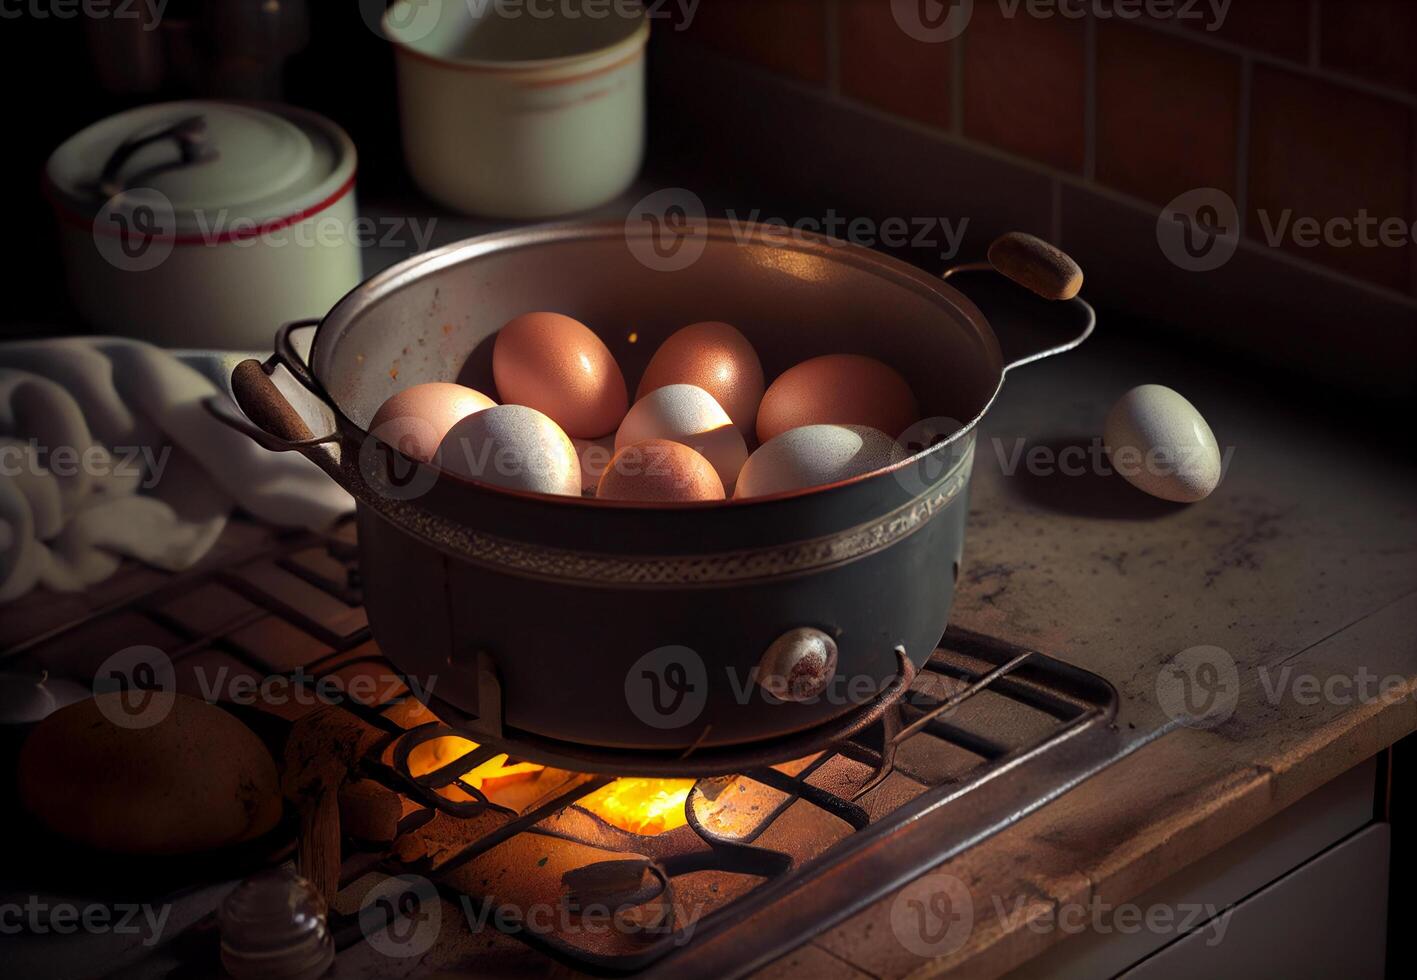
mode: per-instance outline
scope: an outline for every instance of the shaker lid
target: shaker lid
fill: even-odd
[[[203,101],[181,101],[142,107],[108,117],[70,137],[51,155],[46,168],[47,181],[58,201],[83,215],[92,215],[117,194],[127,191],[157,191],[169,201],[179,229],[209,231],[234,224],[262,226],[317,210],[348,187],[355,170],[355,148],[346,134],[335,124],[315,114],[285,106]]]

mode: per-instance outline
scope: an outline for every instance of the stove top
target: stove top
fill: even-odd
[[[519,760],[461,737],[416,700],[371,639],[363,611],[352,524],[328,534],[263,535],[245,553],[220,566],[164,580],[151,590],[35,638],[3,655],[85,682],[118,647],[154,646],[171,659],[175,689],[261,713],[283,727],[320,723],[332,698],[358,745],[340,801],[344,835],[340,884],[330,915],[343,973],[387,973],[388,958],[419,958],[415,975],[488,955],[517,972],[543,973],[560,965],[591,973],[720,977],[747,974],[1054,798],[1139,745],[1115,727],[1116,693],[1105,680],[1056,659],[953,627],[898,703],[878,722],[845,740],[790,763],[701,779],[624,778],[550,768]]]

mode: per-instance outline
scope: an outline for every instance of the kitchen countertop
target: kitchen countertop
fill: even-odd
[[[1013,372],[982,427],[972,486],[970,525],[952,622],[1049,653],[1106,677],[1121,694],[1118,724],[1153,730],[1168,720],[1158,704],[1157,674],[1177,653],[1199,645],[1222,647],[1238,665],[1239,693],[1232,716],[1211,728],[1184,728],[1170,733],[939,869],[969,883],[974,922],[965,945],[938,960],[923,959],[894,940],[890,898],[881,900],[758,974],[771,978],[810,968],[823,977],[999,976],[1065,937],[1061,931],[1028,929],[1027,920],[1064,904],[1126,903],[1417,728],[1417,471],[1401,443],[1356,409],[1345,423],[1323,390],[1277,393],[1242,364],[1200,361],[1137,339],[1139,325],[1102,316],[1095,338],[1073,352]],[[1188,506],[1153,501],[1112,475],[1031,475],[1023,463],[1008,475],[1017,449],[1091,447],[1109,405],[1128,388],[1146,382],[1167,383],[1184,393],[1206,416],[1223,449],[1234,449],[1224,481],[1210,499]],[[1321,699],[1269,695],[1285,665],[1323,680],[1340,677],[1392,678],[1387,697]]]

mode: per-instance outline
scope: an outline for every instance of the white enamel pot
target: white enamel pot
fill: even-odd
[[[266,346],[269,323],[323,315],[362,279],[354,182],[357,156],[351,140],[337,125],[315,114],[281,105],[188,101],[146,106],[106,118],[71,137],[51,155],[45,171],[45,189],[54,208],[70,294],[81,316],[95,329],[170,346],[245,349]]]
[[[616,197],[633,183],[643,160],[645,116],[645,48],[649,33],[649,20],[639,4],[463,4],[399,0],[386,12],[381,25],[395,52],[403,145],[408,172],[423,191],[438,202],[464,213],[516,219],[542,218],[588,210]]]

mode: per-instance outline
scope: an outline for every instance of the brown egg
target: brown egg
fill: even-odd
[[[616,452],[600,480],[596,496],[602,499],[647,502],[721,500],[725,498],[723,484],[709,461],[691,448],[678,443],[660,439],[650,439],[623,448]]]
[[[538,311],[517,317],[506,324],[497,335],[493,352],[493,373],[498,393],[504,403],[525,405],[546,414],[573,438],[595,439],[615,431],[628,407],[627,387],[619,367],[609,349],[589,328],[568,316]]]
[[[637,389],[636,402],[654,390],[672,384],[691,384],[710,393],[746,438],[750,438],[764,390],[764,375],[758,355],[744,335],[731,325],[721,322],[701,322],[682,328],[669,337],[654,354]]]
[[[756,425],[758,439],[764,443],[783,432],[806,425],[827,424],[868,426],[895,437],[919,419],[918,403],[908,384],[894,369],[875,359],[859,355],[835,354],[816,357],[798,364],[781,374],[766,391],[759,409]]]
[[[459,384],[444,382],[431,382],[413,386],[390,397],[380,406],[369,427],[370,433],[411,458],[424,462],[431,462],[448,431],[463,418],[496,404],[493,400],[480,392]]]

